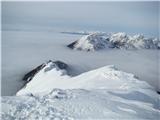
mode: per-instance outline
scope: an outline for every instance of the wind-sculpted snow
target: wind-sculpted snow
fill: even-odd
[[[108,119],[112,120],[119,119],[127,119],[146,120],[150,119],[153,120],[157,120],[160,116],[160,104],[159,106],[160,97],[154,89],[147,83],[143,81],[138,80],[133,74],[127,73],[119,70],[112,65],[103,67],[72,77],[67,74],[67,69],[60,69],[56,67],[54,62],[50,61],[50,62],[45,63],[45,67],[38,71],[34,76],[25,86],[25,87],[18,91],[17,96],[7,97],[1,97],[2,105],[2,109],[1,116],[3,120],[22,120],[29,120],[33,119],[35,120],[39,120],[43,119],[48,120],[54,119],[55,120],[92,119]]]
[[[139,34],[137,35],[132,36],[128,35],[125,33],[104,33],[96,32],[94,33],[89,33],[89,34],[84,36],[78,40],[68,45],[71,49],[82,50],[89,51],[93,51],[101,49],[108,48],[128,49],[159,49],[160,47],[160,41],[156,38],[147,38],[144,36]]]
[[[57,89],[53,89],[50,93],[43,95],[38,94],[33,96],[22,96],[6,97],[2,97],[2,111],[1,116],[3,120],[41,120],[69,120],[86,119],[84,120],[102,119],[106,119],[113,120],[118,119],[147,120],[157,120],[160,116],[160,109],[158,105],[158,101],[160,100],[155,92],[149,89],[125,90],[101,89],[94,89],[90,90],[80,89],[69,89],[65,90]]]

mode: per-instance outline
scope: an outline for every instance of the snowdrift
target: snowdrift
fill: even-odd
[[[126,90],[120,90],[94,89],[90,90],[80,89],[70,89],[64,90],[58,89],[54,89],[49,93],[44,95],[24,96],[2,97],[1,102],[2,100],[2,111],[1,116],[3,120],[52,120],[50,119],[57,120],[75,120],[79,119],[84,120],[94,120],[92,119],[101,120],[118,120],[157,120],[160,116],[160,110],[158,104],[159,99],[157,95],[154,91],[148,89]]]
[[[101,49],[107,48],[128,49],[159,49],[160,47],[160,41],[156,38],[147,38],[143,35],[139,34],[132,36],[128,35],[125,33],[120,33],[122,32],[116,33],[108,33],[110,34],[104,33],[96,32],[94,33],[89,33],[89,34],[84,36],[78,40],[68,45],[69,48],[77,50],[91,51],[95,51]]]

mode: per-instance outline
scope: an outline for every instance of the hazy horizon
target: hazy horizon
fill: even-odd
[[[12,25],[12,28],[17,29],[17,28],[24,29],[31,29],[40,28],[44,30],[48,29],[74,30],[97,30],[109,32],[125,32],[131,34],[135,34],[140,33],[149,36],[158,37],[158,19],[159,13],[158,9],[159,3],[158,1],[156,2],[2,2],[2,29],[4,30],[9,29]]]

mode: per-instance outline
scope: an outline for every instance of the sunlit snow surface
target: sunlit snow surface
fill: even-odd
[[[48,65],[35,75],[35,77],[21,90],[18,93],[19,96],[9,97],[2,97],[2,111],[1,115],[3,120],[21,119],[25,120],[32,119],[49,119],[47,120],[54,119],[62,119],[66,120],[79,119],[126,119],[146,120],[148,119],[157,120],[160,116],[160,109],[159,102],[160,98],[152,86],[143,81],[140,81],[132,74],[120,71],[113,66],[107,66],[84,73],[77,76],[73,77],[67,75],[61,74],[63,71],[53,68],[46,72],[44,70],[52,65],[50,62]],[[62,89],[58,89],[56,88],[64,88]]]
[[[17,119],[30,120],[39,120],[46,119],[44,120],[57,119],[62,119],[66,120],[79,119],[117,119],[122,120],[126,119],[139,120],[157,120],[160,116],[160,110],[158,107],[158,95],[154,91],[146,89],[147,90],[133,90],[129,91],[123,90],[106,90],[94,89],[90,90],[78,89],[66,90],[54,89],[51,93],[41,96],[36,95],[32,97],[28,96],[8,97],[2,97],[2,120],[13,120]]]
[[[67,70],[65,73],[64,70],[58,69],[57,67],[53,67],[55,63],[51,62],[47,62],[45,67],[36,74],[29,83],[26,84],[22,89],[17,92],[17,95],[32,95],[40,93],[46,93],[44,94],[51,92],[51,90],[55,88],[66,89],[113,89],[122,90],[143,89],[150,88],[151,90],[151,86],[145,82],[137,79],[135,77],[133,74],[126,73],[118,70],[113,65],[109,66],[107,66],[94,70],[92,70],[88,72],[86,72],[74,77],[67,75]]]

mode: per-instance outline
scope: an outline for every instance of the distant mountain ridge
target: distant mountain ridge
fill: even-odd
[[[96,32],[94,33],[89,33],[89,34],[84,36],[78,40],[68,45],[69,48],[77,50],[92,51],[94,51],[106,48],[111,49],[115,48],[120,49],[160,49],[160,43],[159,39],[155,38],[148,38],[143,35],[139,34],[132,36],[131,36],[127,34],[122,32],[114,33],[109,33],[109,34],[102,32]]]

